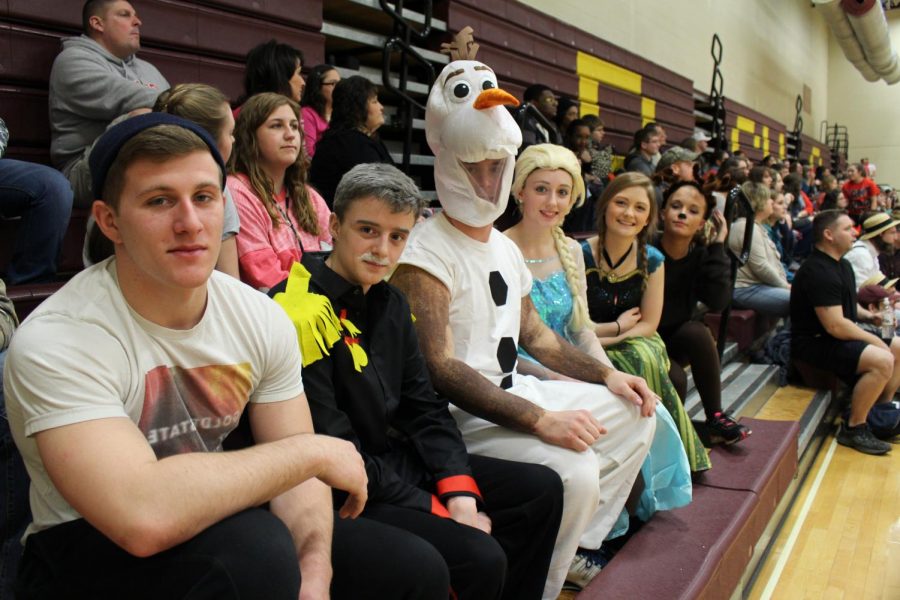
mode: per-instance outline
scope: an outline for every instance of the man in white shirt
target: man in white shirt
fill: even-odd
[[[894,242],[897,236],[896,227],[900,222],[887,213],[881,212],[867,214],[861,227],[859,238],[843,257],[851,264],[855,278],[857,291],[869,280],[877,276],[879,281],[886,278],[881,272],[878,257],[879,252],[890,250],[892,254]]]
[[[355,536],[357,522],[334,519],[329,486],[349,492],[339,516],[356,517],[367,502],[367,479],[361,458],[350,442],[314,434],[301,380],[299,348],[291,322],[276,304],[240,282],[213,270],[221,241],[225,166],[212,138],[199,126],[170,115],[155,113],[131,118],[108,130],[95,145],[91,160],[93,187],[101,198],[91,208],[99,228],[114,244],[116,255],[82,272],[38,308],[22,325],[7,353],[4,381],[10,428],[30,474],[33,521],[27,531],[17,591],[18,598],[159,598],[182,597],[298,598],[341,597],[377,597],[410,557],[373,547],[374,535]],[[357,584],[362,590],[347,590],[349,578],[331,580],[343,560],[357,563],[372,554],[392,557],[398,564]],[[256,445],[236,452],[222,452],[222,441],[235,427],[246,407]]]

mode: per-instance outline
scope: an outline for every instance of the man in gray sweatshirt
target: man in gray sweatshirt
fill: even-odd
[[[83,35],[62,40],[62,51],[55,59],[50,76],[49,91],[49,117],[51,128],[51,157],[54,165],[68,177],[75,193],[75,207],[89,207],[95,197],[91,194],[88,156],[93,143],[117,118],[149,110],[160,93],[169,88],[168,82],[153,65],[134,56],[140,47],[140,21],[133,6],[125,0],[86,0],[82,13]]]

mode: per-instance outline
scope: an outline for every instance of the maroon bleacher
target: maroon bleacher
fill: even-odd
[[[739,351],[745,351],[751,347],[754,341],[758,340],[773,329],[778,320],[746,309],[732,309],[730,313],[727,328],[727,339],[737,342]],[[710,312],[703,317],[705,322],[716,338],[720,330],[721,314]]]
[[[658,513],[632,537],[609,564],[578,596],[578,600],[596,600],[612,598],[630,598],[726,600],[731,597],[753,555],[753,551],[797,471],[797,442],[799,427],[797,422],[742,419],[753,431],[753,435],[741,443],[730,447],[715,447],[711,453],[713,468],[697,477],[693,489],[693,501],[687,507]]]
[[[738,116],[754,122],[754,133],[742,130],[738,131],[738,145],[752,161],[757,161],[767,154],[779,156],[781,149],[780,142],[780,136],[784,136],[784,141],[787,145],[788,127],[769,117],[731,99],[726,97],[725,101],[726,117],[726,137],[728,141],[728,149],[732,151],[732,136],[737,124]],[[826,145],[805,134],[801,134],[800,159],[807,162],[812,155],[813,148],[817,149],[823,164],[830,165],[830,150]],[[764,128],[768,130],[768,151],[765,150]]]
[[[241,94],[243,77],[243,59],[250,48],[273,37],[303,50],[308,66],[324,61],[324,37],[322,33],[322,0],[305,1],[290,5],[276,2],[261,3],[250,0],[224,0],[199,3],[176,0],[146,0],[139,3],[138,10],[143,21],[141,57],[153,63],[171,83],[201,81],[219,87],[233,100]],[[59,51],[61,37],[80,34],[81,2],[61,2],[50,0],[11,0],[0,4],[0,116],[6,120],[11,133],[8,157],[48,163],[49,132],[47,98],[48,79],[53,60]]]

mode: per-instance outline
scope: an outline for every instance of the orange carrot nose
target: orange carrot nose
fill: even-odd
[[[516,98],[504,90],[496,88],[486,90],[482,91],[476,99],[473,105],[475,109],[481,110],[501,105],[518,106],[519,102]]]

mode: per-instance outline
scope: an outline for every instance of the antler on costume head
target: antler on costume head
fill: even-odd
[[[473,34],[474,31],[469,25],[460,30],[454,37],[452,43],[441,43],[441,52],[450,55],[451,61],[464,60],[475,60],[479,45],[474,41]]]

